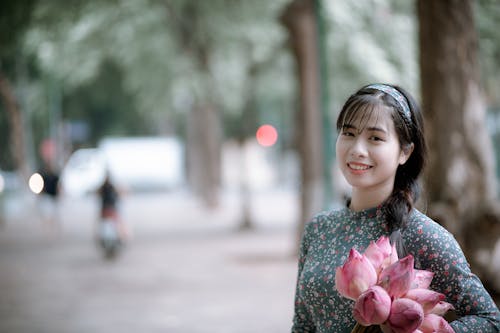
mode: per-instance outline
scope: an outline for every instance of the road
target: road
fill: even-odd
[[[296,197],[289,192],[260,193],[252,198],[252,210],[256,226],[252,231],[238,231],[239,216],[238,201],[236,195],[226,194],[219,209],[212,211],[205,209],[186,192],[129,194],[123,201],[122,214],[133,232],[133,239],[119,258],[111,263],[103,259],[93,241],[93,230],[97,205],[93,198],[62,198],[59,208],[60,226],[56,228],[42,223],[34,197],[12,214],[0,230],[0,332],[19,333],[30,332],[73,332],[77,333],[140,332],[240,332],[288,332],[291,324],[296,267],[294,231],[297,213]]]

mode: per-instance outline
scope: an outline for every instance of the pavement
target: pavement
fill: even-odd
[[[10,203],[9,214],[0,229],[0,332],[12,333],[103,332],[177,332],[181,333],[216,332],[289,332],[293,313],[293,300],[296,275],[296,227],[298,212],[298,197],[293,192],[282,190],[254,192],[251,203],[254,228],[246,231],[239,230],[241,206],[236,193],[224,193],[220,207],[209,211],[187,192],[129,194],[123,200],[121,208],[122,216],[133,232],[133,237],[121,255],[114,261],[105,260],[92,239],[97,213],[97,202],[94,197],[76,198],[62,198],[58,208],[59,224],[48,224],[42,221],[36,197],[22,200],[23,204]]]

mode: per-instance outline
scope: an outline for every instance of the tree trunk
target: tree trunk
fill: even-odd
[[[247,149],[247,140],[243,139],[238,140],[238,144],[240,153],[239,167],[240,173],[239,182],[240,203],[241,211],[241,219],[239,225],[239,230],[245,231],[246,230],[250,230],[254,228],[254,224],[252,219],[251,208],[251,191],[249,181]]]
[[[258,63],[254,62],[248,66],[245,85],[244,101],[241,119],[239,123],[239,131],[237,139],[240,150],[241,157],[239,162],[240,178],[240,184],[241,218],[239,226],[239,230],[249,230],[254,228],[251,211],[251,190],[248,171],[249,169],[247,154],[248,156],[248,139],[254,136],[258,123],[256,96],[257,76],[259,70],[265,66],[267,62]],[[248,54],[252,54],[250,47]]]
[[[181,49],[190,59],[202,81],[199,87],[192,89],[193,105],[187,118],[187,142],[186,146],[187,160],[187,170],[188,180],[195,194],[199,196],[209,207],[213,208],[218,205],[221,176],[221,145],[222,129],[219,111],[215,102],[216,98],[212,87],[214,83],[210,74],[210,62],[211,40],[205,35],[201,17],[202,13],[196,1],[185,1],[178,12],[171,2],[165,1],[164,5],[167,12],[168,20],[174,20],[175,36]]]
[[[301,235],[304,223],[322,208],[323,202],[323,188],[322,121],[320,104],[321,96],[318,56],[318,46],[316,18],[314,12],[314,2],[310,0],[295,0],[287,6],[281,18],[282,22],[289,32],[291,47],[296,61],[298,74],[300,106],[298,118],[297,130],[298,146],[301,164],[301,209],[299,225],[299,235]]]
[[[188,176],[189,182],[195,194],[199,196],[206,203],[208,207],[213,208],[217,206],[219,198],[220,172],[221,168],[220,161],[220,122],[219,115],[214,106],[210,102],[195,104],[190,112],[187,123],[187,150]]]
[[[25,180],[29,177],[29,172],[26,160],[25,147],[25,140],[23,128],[23,120],[21,111],[13,89],[4,73],[0,72],[0,96],[3,102],[10,128],[11,152],[18,171]]]
[[[496,181],[492,146],[485,121],[485,107],[481,93],[477,55],[478,42],[473,17],[472,2],[467,0],[418,0],[418,7],[422,104],[425,118],[429,150],[429,161],[425,178],[429,215],[442,224],[455,235],[468,258],[474,271],[490,286],[498,279],[489,273],[487,260],[479,261],[477,254],[491,251],[500,234],[500,223],[496,190]]]

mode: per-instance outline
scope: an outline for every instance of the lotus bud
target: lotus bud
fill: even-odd
[[[398,260],[396,251],[394,246],[391,246],[389,238],[385,236],[381,236],[376,242],[371,241],[364,254],[371,262],[375,268],[378,273],[385,268],[394,262]]]
[[[405,297],[413,300],[417,302],[423,306],[424,313],[428,313],[432,309],[441,301],[445,300],[445,295],[428,289],[411,289],[406,293]]]
[[[405,298],[398,298],[392,302],[391,311],[387,323],[394,333],[401,333],[414,332],[422,324],[424,317],[424,313],[421,305],[415,301]]]
[[[385,268],[395,263],[399,260],[395,244],[393,244],[392,247],[391,254],[389,258],[387,259],[386,260],[385,264],[387,265],[382,268]]]
[[[398,298],[406,294],[410,288],[414,279],[414,260],[412,255],[409,255],[404,258],[399,260],[385,269],[380,273],[379,280],[378,284],[388,291],[389,295],[394,298]]]
[[[434,273],[429,271],[415,269],[415,277],[411,287],[413,289],[418,288],[427,289],[429,288],[434,275]]]
[[[443,317],[433,314],[426,314],[423,321],[419,329],[424,333],[454,333],[453,328],[449,324]]]
[[[375,285],[366,290],[365,292],[360,295],[355,304],[353,310],[353,315],[357,322],[364,326],[377,325],[384,323],[388,318],[391,308],[391,299],[388,293],[381,287]]]
[[[454,309],[453,305],[449,303],[444,301],[440,301],[431,309],[426,313],[430,314],[434,314],[439,316],[443,316],[450,310],[454,310]]]
[[[343,296],[350,299],[355,300],[365,291],[370,287],[376,284],[377,280],[377,274],[371,262],[363,255],[354,249],[351,249],[349,256],[343,266],[336,269],[335,286],[338,292]]]

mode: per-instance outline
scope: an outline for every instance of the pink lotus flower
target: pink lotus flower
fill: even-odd
[[[411,289],[406,293],[405,297],[413,300],[417,302],[423,306],[424,313],[428,313],[432,309],[441,301],[445,300],[445,295],[428,289]]]
[[[357,322],[358,327],[365,326],[378,325],[384,333],[404,333],[453,332],[452,328],[441,316],[454,307],[450,303],[444,302],[445,294],[429,290],[434,274],[425,270],[414,269],[414,259],[411,254],[402,259],[398,260],[396,249],[391,245],[388,237],[382,236],[379,240],[370,242],[363,255],[351,248],[349,256],[343,266],[336,268],[335,285],[338,292],[343,296],[356,301],[352,313]]]
[[[391,246],[390,242],[388,237],[382,236],[375,242],[371,241],[369,245],[365,250],[364,254],[371,262],[378,274],[383,269],[394,263],[398,260],[397,252],[395,246]]]
[[[440,301],[431,309],[426,313],[430,314],[434,314],[440,316],[442,316],[446,314],[449,310],[453,310],[454,309],[453,305],[444,301]]]
[[[433,278],[434,274],[433,272],[422,270],[415,269],[415,278],[413,281],[411,288],[412,289],[418,288],[427,289],[429,288]]]
[[[336,270],[335,283],[335,287],[340,294],[345,297],[350,299],[355,300],[365,291],[370,287],[376,284],[377,280],[377,274],[371,262],[364,256],[354,249],[351,249],[348,258],[342,267],[338,267]]]
[[[454,333],[453,328],[449,324],[443,317],[433,314],[425,315],[424,319],[419,329],[424,333]]]
[[[353,313],[354,318],[362,325],[366,326],[383,324],[388,319],[391,308],[391,300],[389,295],[381,286],[372,286],[359,296],[354,306]]]
[[[391,265],[385,269],[380,273],[378,284],[388,291],[389,295],[394,298],[400,297],[407,293],[411,286],[415,276],[414,271],[414,260],[412,255],[409,255],[404,258]]]
[[[424,313],[421,305],[413,300],[405,298],[399,298],[394,300],[391,307],[391,312],[387,321],[387,323],[392,331],[392,332],[397,333],[403,333],[414,332],[422,324],[424,317]]]

